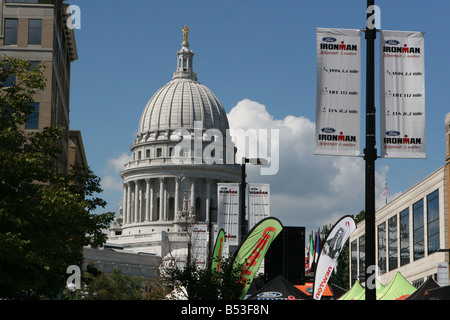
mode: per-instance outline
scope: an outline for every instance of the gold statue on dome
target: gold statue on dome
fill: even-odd
[[[183,33],[183,43],[187,43],[188,41],[188,36],[190,27],[186,26],[185,25],[182,29]]]

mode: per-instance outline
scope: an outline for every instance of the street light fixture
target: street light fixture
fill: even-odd
[[[257,165],[268,165],[268,160],[261,158],[248,158],[242,157],[241,172],[241,176],[240,195],[241,193],[240,202],[240,220],[241,242],[247,233],[247,225],[245,217],[246,211],[245,201],[246,183],[246,164]]]

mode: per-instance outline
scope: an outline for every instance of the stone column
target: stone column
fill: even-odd
[[[146,178],[146,185],[145,208],[145,221],[150,221],[150,195],[151,181],[149,177],[147,180]]]
[[[205,221],[209,221],[209,217],[210,203],[210,179],[206,179],[206,191],[205,211]]]
[[[144,220],[142,216],[143,216],[143,186],[141,185],[139,185],[139,198],[138,209],[137,222],[142,222]]]
[[[150,221],[152,221],[156,220],[154,214],[155,216],[153,203],[154,201],[154,190],[153,186],[150,181],[150,192],[149,207]]]
[[[190,206],[189,211],[192,211],[195,215],[195,178],[191,178],[191,208]]]
[[[131,186],[129,181],[127,184],[127,218],[127,222],[128,224],[131,223]]]
[[[160,202],[159,213],[159,221],[164,220],[164,183],[164,178],[159,178],[160,184],[159,197],[160,195],[159,204]]]
[[[127,213],[127,185],[124,181],[123,184],[123,202],[122,207],[123,221],[124,225],[128,223],[127,218],[128,220]]]
[[[179,187],[180,177],[175,177],[175,188],[174,205],[174,215],[175,219],[176,219],[179,209]]]
[[[139,211],[138,213],[139,205],[139,184],[137,179],[135,182],[135,184],[134,203],[134,217],[133,222],[138,222],[138,217]]]

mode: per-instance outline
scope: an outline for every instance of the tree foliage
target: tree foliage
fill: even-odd
[[[142,276],[135,276],[127,274],[122,274],[121,269],[115,267],[110,275],[102,272],[90,272],[86,272],[84,276],[85,285],[79,290],[72,294],[68,294],[67,290],[65,299],[102,300],[137,300],[160,299],[165,295],[166,291],[155,283],[151,284],[149,280]]]
[[[0,92],[0,275],[0,298],[30,298],[53,297],[64,287],[67,276],[66,270],[69,265],[82,265],[82,246],[101,246],[106,240],[106,236],[100,231],[107,227],[114,217],[112,213],[96,214],[92,211],[98,207],[105,207],[106,203],[95,195],[101,192],[100,181],[89,169],[73,167],[68,174],[57,170],[54,164],[60,152],[57,142],[61,138],[62,128],[45,128],[42,132],[25,133],[24,126],[33,109],[30,105],[33,101],[33,96],[45,87],[42,65],[33,67],[29,62],[17,59],[2,57],[0,61],[0,80],[2,88]]]
[[[220,267],[218,271],[214,271],[210,268],[201,268],[195,263],[187,265],[183,268],[173,267],[169,267],[165,270],[166,278],[173,286],[176,291],[185,292],[187,300],[236,300],[240,298],[243,287],[243,283],[240,281],[242,267],[234,265],[234,257],[231,256],[227,258],[221,258]],[[185,291],[181,291],[183,287]]]

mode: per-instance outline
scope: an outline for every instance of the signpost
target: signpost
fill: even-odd
[[[376,300],[376,286],[368,285],[368,279],[373,276],[368,270],[375,270],[368,267],[376,265],[375,232],[375,163],[377,156],[375,132],[376,124],[375,101],[375,72],[374,59],[375,49],[376,29],[374,21],[375,7],[374,0],[367,0],[367,20],[365,33],[366,45],[366,146],[364,150],[365,168],[365,239],[366,243],[365,250],[366,275],[365,300]]]

